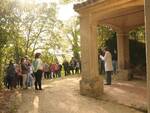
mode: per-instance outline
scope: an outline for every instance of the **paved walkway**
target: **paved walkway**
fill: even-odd
[[[111,86],[105,86],[105,91],[104,96],[99,99],[96,99],[80,95],[79,92],[79,82],[80,78],[78,77],[67,77],[69,78],[62,79],[52,80],[54,81],[46,80],[44,82],[44,90],[40,91],[36,91],[32,89],[27,90],[18,92],[17,96],[20,101],[20,106],[17,112],[20,113],[143,113],[143,112],[136,109],[132,108],[127,105],[123,105],[123,104],[128,102],[128,100],[133,99],[135,93],[133,94],[134,91],[132,89],[131,92],[128,87],[132,88],[133,87],[136,91],[136,88],[134,88],[134,82],[132,82],[130,86],[129,83],[121,83],[117,82]],[[141,97],[141,102],[145,101],[143,97]],[[143,90],[139,90],[139,92],[143,92]],[[115,98],[119,96],[120,95],[119,99]],[[134,104],[140,104],[138,102]],[[128,91],[130,91],[129,95]],[[128,97],[128,99],[124,98]],[[122,104],[120,103],[125,102]],[[143,95],[143,93],[140,94]]]
[[[104,100],[106,100],[121,104],[137,109],[139,109],[143,111],[146,111],[146,106],[147,102],[146,97],[146,81],[142,80],[133,80],[131,81],[122,81],[112,82],[114,83],[110,86],[105,86],[104,93],[104,94],[101,98]]]

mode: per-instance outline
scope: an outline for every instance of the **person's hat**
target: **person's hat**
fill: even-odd
[[[35,55],[41,55],[41,53],[35,53]]]

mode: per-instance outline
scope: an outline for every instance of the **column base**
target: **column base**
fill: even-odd
[[[113,79],[116,80],[129,80],[130,78],[130,71],[125,69],[121,70],[119,70],[116,75],[113,75]]]
[[[97,97],[103,94],[103,89],[104,91],[103,84],[103,78],[99,76],[97,76],[97,77],[89,79],[83,79],[83,77],[81,81],[80,79],[80,94],[83,95],[89,96],[92,97]]]

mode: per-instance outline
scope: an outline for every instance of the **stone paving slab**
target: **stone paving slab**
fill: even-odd
[[[107,85],[103,88],[105,88],[104,91],[104,95],[100,98],[104,98],[102,99],[107,100],[115,102],[121,104],[138,109],[145,111],[146,111],[146,107],[147,103],[145,102],[147,102],[146,97],[147,92],[146,91],[146,81],[142,80],[135,80],[131,81],[120,81],[116,82],[118,81],[113,82],[111,86],[107,86]]]

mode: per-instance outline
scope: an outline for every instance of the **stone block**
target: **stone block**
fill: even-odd
[[[97,97],[103,94],[103,86],[104,88],[103,83],[103,78],[99,76],[94,77],[96,78],[84,79],[83,78],[80,82],[80,91],[81,95],[84,95],[92,97]]]
[[[120,70],[116,73],[118,74],[113,75],[112,79],[113,77],[113,80],[129,80],[131,76],[130,73],[130,71],[128,70]]]

